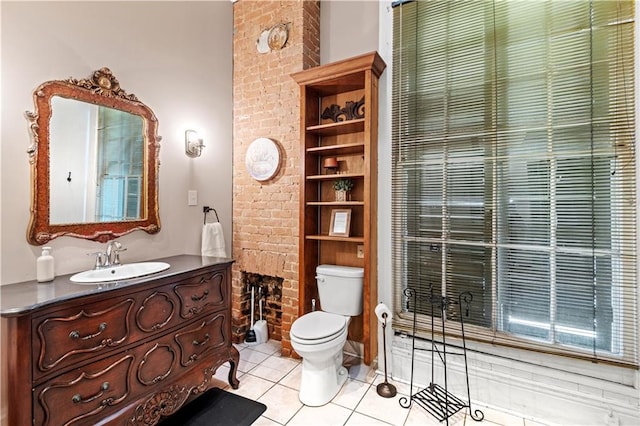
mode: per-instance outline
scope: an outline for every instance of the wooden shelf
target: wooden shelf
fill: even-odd
[[[307,154],[315,154],[319,156],[341,155],[354,154],[360,153],[364,154],[364,148],[365,148],[363,143],[354,143],[350,144],[341,144],[313,147],[307,149]]]
[[[378,80],[386,65],[376,51],[367,54],[291,74],[300,87],[300,112],[302,125],[300,151],[303,156],[301,163],[299,265],[299,299],[298,314],[303,315],[311,311],[313,299],[319,299],[315,277],[318,264],[331,264],[363,268],[363,305],[362,314],[351,319],[348,340],[363,343],[363,362],[368,365],[375,361],[377,354],[377,334],[378,322],[374,310],[378,302],[377,285],[377,190]],[[363,99],[364,117],[338,122],[330,122],[321,118],[325,109],[338,107],[342,110]],[[351,209],[349,237],[328,236],[333,209]],[[336,201],[331,182],[343,178],[354,179],[353,201]],[[338,157],[341,173],[324,174],[323,160],[329,157]],[[359,255],[359,245],[364,256]]]
[[[309,206],[362,206],[365,204],[364,201],[343,201],[345,202],[337,201],[311,201],[306,203]]]
[[[323,136],[332,136],[353,133],[364,131],[365,119],[356,119],[326,124],[315,125],[307,127],[306,131],[313,134]]]
[[[341,237],[322,235],[306,235],[306,239],[312,240],[333,241],[347,242],[356,243],[364,243],[364,237]]]
[[[363,178],[365,174],[359,173],[342,173],[340,174],[336,174],[316,175],[312,175],[306,176],[307,181],[308,180],[330,180],[342,178]]]

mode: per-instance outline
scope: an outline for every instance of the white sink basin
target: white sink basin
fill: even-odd
[[[70,277],[71,282],[85,284],[91,284],[103,282],[125,280],[139,277],[162,271],[168,269],[170,265],[164,262],[140,262],[127,264],[95,270],[90,270],[78,273]]]

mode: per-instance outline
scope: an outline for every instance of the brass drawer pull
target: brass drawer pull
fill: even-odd
[[[109,382],[104,382],[101,386],[100,391],[96,394],[92,396],[85,399],[82,399],[81,395],[80,394],[76,394],[72,397],[72,401],[74,404],[81,403],[87,403],[92,401],[102,396],[104,392],[108,390],[109,388]]]
[[[207,298],[208,294],[209,294],[209,290],[205,290],[201,296],[193,295],[191,297],[192,301],[197,302],[197,301],[201,301]]]
[[[107,322],[103,322],[99,324],[98,330],[99,331],[94,334],[89,335],[81,337],[79,331],[75,330],[71,332],[70,331],[69,337],[72,339],[79,339],[86,340],[94,338],[98,336],[104,331],[105,331],[107,327]]]
[[[210,337],[208,333],[206,333],[204,337],[205,337],[204,340],[203,340],[199,342],[198,340],[194,339],[193,342],[192,342],[194,346],[201,346],[207,343],[208,342]]]

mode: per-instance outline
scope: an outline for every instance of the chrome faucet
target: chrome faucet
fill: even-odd
[[[87,255],[95,255],[96,257],[94,269],[97,270],[102,268],[105,267],[106,260],[105,253],[101,252],[90,252],[92,253],[87,253]]]
[[[128,249],[122,247],[122,243],[115,241],[110,241],[107,245],[105,252],[98,252],[86,253],[89,255],[95,255],[96,257],[95,265],[94,269],[99,269],[108,267],[113,266],[119,266],[121,265],[119,257],[119,253]]]
[[[121,265],[119,257],[119,253],[122,251],[126,251],[126,247],[125,249],[120,242],[116,241],[110,241],[107,245],[105,255],[106,256],[104,266],[117,266]]]

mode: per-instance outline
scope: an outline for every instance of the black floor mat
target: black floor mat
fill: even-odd
[[[160,426],[249,426],[268,408],[263,404],[235,394],[217,388],[213,388],[183,407],[175,414],[160,422]]]

